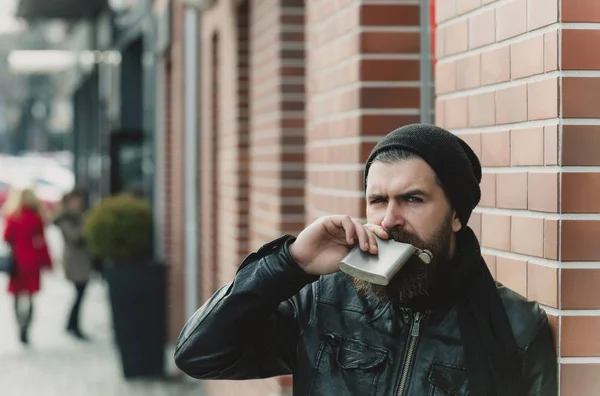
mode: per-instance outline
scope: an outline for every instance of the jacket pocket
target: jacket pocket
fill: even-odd
[[[429,396],[468,396],[468,385],[466,368],[434,362],[431,366],[428,379],[429,379],[430,387]]]
[[[319,349],[310,395],[331,395],[342,396],[359,395],[364,396],[375,395],[380,377],[385,367],[389,353],[386,349],[365,343],[359,340],[345,337],[331,333],[326,333],[325,338]]]

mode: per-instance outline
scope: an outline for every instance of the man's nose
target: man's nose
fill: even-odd
[[[389,231],[395,227],[403,227],[405,224],[405,219],[402,213],[402,209],[397,205],[390,203],[387,208],[386,213],[381,224],[384,229]]]

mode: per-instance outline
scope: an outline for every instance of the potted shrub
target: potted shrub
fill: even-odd
[[[153,230],[152,210],[148,202],[142,198],[127,194],[119,194],[103,200],[87,214],[84,229],[85,239],[91,253],[103,261],[105,269],[105,278],[108,284],[115,340],[120,353],[123,371],[125,378],[140,377],[162,377],[164,373],[164,360],[166,337],[166,267],[153,260],[152,238]]]

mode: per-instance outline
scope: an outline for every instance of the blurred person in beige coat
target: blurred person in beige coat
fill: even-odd
[[[64,240],[63,265],[66,279],[70,281],[74,284],[76,293],[69,317],[66,330],[75,337],[81,339],[88,339],[80,330],[80,315],[81,305],[86,287],[90,278],[92,270],[92,258],[86,246],[83,233],[84,203],[84,193],[79,189],[75,189],[63,196],[62,205],[62,210],[56,217],[54,221],[55,225],[61,230]]]

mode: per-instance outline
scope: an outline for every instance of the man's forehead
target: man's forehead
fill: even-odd
[[[413,187],[417,184],[424,186],[430,183],[435,183],[436,177],[432,168],[422,159],[418,157],[412,158],[390,163],[374,162],[370,167],[367,179],[367,191],[378,189],[387,189],[393,186],[398,187],[406,186],[406,188]]]

